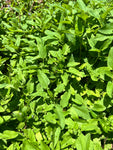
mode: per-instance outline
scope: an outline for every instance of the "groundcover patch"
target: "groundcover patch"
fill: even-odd
[[[112,1],[106,0],[72,0],[52,1],[25,0],[1,1],[0,2],[0,87],[0,150],[109,150],[113,148],[112,144],[113,142],[113,6]]]

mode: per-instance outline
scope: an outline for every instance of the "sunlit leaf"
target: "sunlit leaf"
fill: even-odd
[[[44,87],[44,89],[48,88],[48,86],[50,83],[50,81],[47,76],[43,71],[39,70],[38,71],[38,78],[40,83],[43,89]]]

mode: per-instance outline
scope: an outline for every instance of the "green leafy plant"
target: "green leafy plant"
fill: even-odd
[[[0,11],[0,62],[0,150],[46,150],[103,150],[101,149],[107,150],[112,148],[113,110],[113,57],[113,28],[113,5],[106,0],[97,1],[97,0],[58,1],[30,1],[15,0],[7,6],[5,2],[3,4]]]

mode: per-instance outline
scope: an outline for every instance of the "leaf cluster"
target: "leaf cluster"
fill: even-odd
[[[5,3],[1,3],[0,18],[0,150],[54,150],[107,150],[112,148],[113,120],[113,38],[113,5],[106,0],[75,0],[50,1],[26,0],[13,0],[8,7]]]

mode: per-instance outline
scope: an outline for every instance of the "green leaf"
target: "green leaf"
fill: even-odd
[[[2,60],[0,56],[0,66],[5,62],[9,59],[7,58],[3,58]]]
[[[78,65],[80,65],[80,63],[78,62],[69,62],[67,65],[67,67],[74,67]]]
[[[30,142],[36,142],[35,134],[34,134],[33,130],[29,128],[30,129],[25,130],[24,134],[26,134],[26,137],[29,138]]]
[[[50,84],[50,81],[47,76],[42,70],[38,70],[38,79],[42,87],[42,88],[47,89],[49,84]]]
[[[110,67],[113,71],[113,47],[111,47],[110,51],[109,51],[107,63],[108,67]]]
[[[80,8],[85,12],[87,11],[87,8],[84,2],[82,1],[84,0],[77,0],[78,3]]]
[[[82,105],[83,101],[83,97],[82,99],[81,95],[77,94],[74,96],[76,97],[71,100],[77,104]]]
[[[30,140],[26,140],[23,142],[22,149],[23,150],[39,150],[38,145],[35,141],[35,143],[33,142],[28,141]]]
[[[65,91],[65,87],[64,84],[60,83],[62,84],[58,84],[56,88],[54,89],[55,93],[55,96],[60,93],[64,91]]]
[[[18,35],[16,41],[15,45],[19,47],[20,46],[21,36],[22,35]]]
[[[74,68],[69,68],[68,72],[78,76],[80,77],[84,77],[85,76],[84,72],[80,72],[80,71]]]
[[[100,33],[105,34],[113,34],[113,23],[109,23],[104,26],[106,27],[101,28],[99,31]]]
[[[3,112],[5,112],[5,110],[1,105],[0,107],[0,113]]]
[[[54,137],[54,148],[55,148],[58,142],[60,137],[61,131],[60,127],[59,127],[55,130]]]
[[[61,97],[60,105],[64,108],[64,107],[68,107],[67,106],[69,102],[69,100],[71,95],[69,89],[67,93],[66,91]]]
[[[92,117],[90,117],[88,108],[87,108],[83,105],[81,106],[73,105],[77,114],[78,114],[78,116],[82,117],[84,119],[90,119]]]
[[[75,108],[72,106],[69,110],[69,112],[71,116],[72,119],[74,120],[78,119],[78,115]]]
[[[68,55],[66,54],[70,53],[70,47],[66,44],[65,43],[62,49],[63,56],[64,55]]]
[[[42,141],[41,140],[41,145],[40,146],[41,150],[50,150],[50,148]]]
[[[61,128],[64,129],[65,125],[65,119],[62,107],[61,106],[57,104],[55,107],[56,107],[55,112],[58,117],[60,124]]]
[[[40,131],[36,133],[36,140],[40,143],[43,139],[42,134],[40,132]]]
[[[109,97],[112,98],[113,90],[113,84],[110,80],[107,84],[107,86],[106,91]]]
[[[103,50],[107,49],[112,42],[112,39],[107,39],[109,40],[104,41],[101,47],[99,48]]]
[[[24,119],[24,114],[22,112],[18,111],[14,111],[13,114],[13,115],[17,120],[21,122],[24,121],[25,117]]]
[[[83,123],[81,129],[81,131],[92,131],[98,129],[98,121],[93,119],[89,120],[88,119],[88,123]]]
[[[0,139],[6,139],[4,140],[12,139],[16,138],[18,136],[18,132],[13,131],[9,130],[6,130],[2,133],[0,133]]]
[[[103,150],[103,148],[102,148],[100,140],[97,138],[96,137],[93,141],[94,149],[95,150],[99,149],[97,150]],[[109,149],[108,147],[106,150]],[[104,149],[106,146],[105,144],[105,146]]]
[[[47,122],[49,122],[53,124],[56,124],[56,119],[55,114],[53,114],[49,112],[48,111],[47,115],[44,116],[44,118],[45,118]]]
[[[7,88],[12,87],[13,89],[13,85],[4,83],[2,84],[0,84],[0,89],[5,88]]]
[[[31,93],[29,94],[33,93],[34,89],[34,83],[33,82],[29,80],[27,83],[27,89],[28,93]]]
[[[63,84],[66,86],[69,80],[68,79],[69,75],[67,73],[63,73],[65,74],[61,75],[62,81],[63,79]]]
[[[63,140],[61,142],[61,149],[65,149],[70,146],[74,144],[75,142],[75,141],[69,133],[68,131],[67,133],[66,133],[62,136]]]
[[[12,144],[6,149],[9,150],[14,150],[14,145]]]
[[[44,58],[42,59],[46,58],[47,54],[46,47],[44,44],[44,41],[40,38],[37,37],[36,40],[38,45],[39,53],[40,58]]]
[[[85,136],[82,134],[81,133],[76,141],[76,144],[77,150],[90,150],[90,140],[91,142],[90,138],[90,134],[88,134]]]
[[[106,108],[104,105],[102,100],[98,100],[100,101],[95,102],[93,108],[91,109],[97,112],[101,112],[105,110]]]

